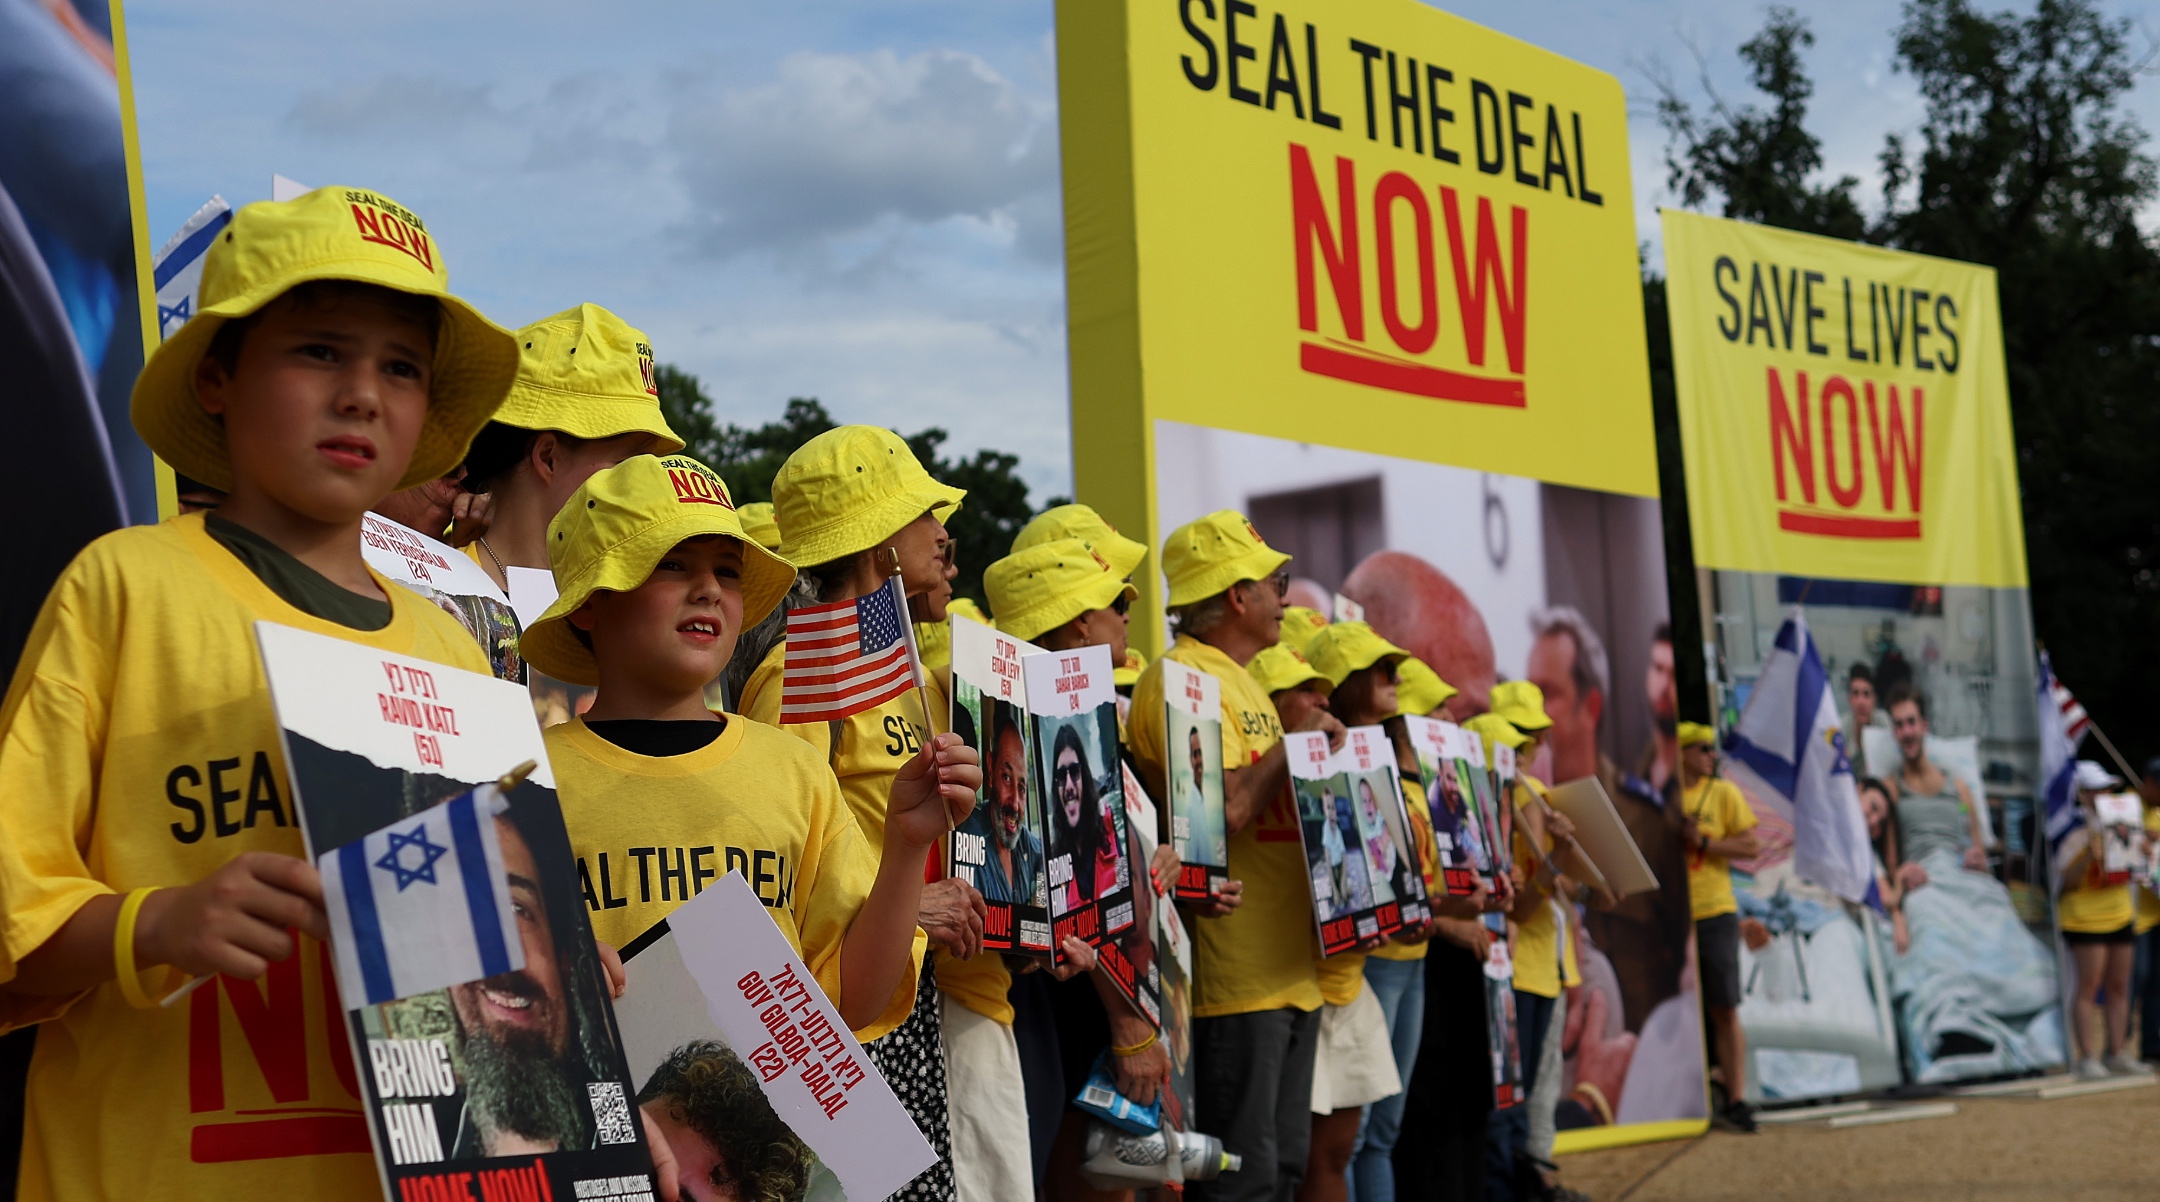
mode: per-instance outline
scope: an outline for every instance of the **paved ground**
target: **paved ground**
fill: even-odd
[[[1563,1180],[1601,1202],[1933,1202],[2040,1200],[2047,1202],[2147,1202],[2160,1197],[2160,1087],[2047,1101],[2007,1098],[1956,1099],[1961,1112],[1952,1117],[1832,1131],[1819,1124],[1764,1126],[1761,1135],[1747,1136],[1714,1132],[1701,1138],[1562,1157]]]

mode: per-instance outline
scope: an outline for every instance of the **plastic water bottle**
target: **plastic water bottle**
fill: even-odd
[[[1095,1187],[1110,1190],[1214,1179],[1222,1173],[1241,1168],[1241,1157],[1225,1152],[1218,1138],[1196,1133],[1182,1133],[1166,1128],[1145,1136],[1128,1134],[1099,1122],[1090,1122],[1081,1172]]]

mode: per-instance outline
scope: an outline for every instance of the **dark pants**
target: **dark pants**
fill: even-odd
[[[2141,1059],[2160,1062],[2160,966],[2153,961],[2160,952],[2160,929],[2138,936],[2133,973],[2132,998],[2139,1008],[2139,1046]]]
[[[1007,996],[1014,1010],[1013,1030],[1018,1049],[1025,1093],[1034,1179],[1038,1194],[1043,1188],[1050,1155],[1067,1100],[1079,1089],[1081,1082],[1067,1082],[1062,1060],[1059,1030],[1052,993],[1057,986],[1047,972],[1039,971],[1015,974]]]
[[[1517,1160],[1527,1152],[1529,1121],[1529,1097],[1535,1086],[1543,1039],[1553,1010],[1555,1000],[1516,989],[1513,993],[1516,1011],[1517,1033],[1522,1072],[1522,1102],[1489,1115],[1485,1157],[1487,1202],[1513,1202],[1517,1196],[1516,1185]]]
[[[1193,1202],[1290,1202],[1302,1180],[1310,1146],[1312,1085],[1321,1014],[1287,1009],[1193,1020],[1196,1119],[1199,1130],[1220,1139],[1228,1151],[1243,1157],[1242,1170],[1186,1189]]]
[[[1480,1202],[1484,1196],[1484,1151],[1487,1115],[1492,1111],[1493,1093],[1482,966],[1475,954],[1435,938],[1426,958],[1425,1026],[1418,1057],[1406,1089],[1401,1136],[1396,1145],[1393,1160],[1398,1202]]]

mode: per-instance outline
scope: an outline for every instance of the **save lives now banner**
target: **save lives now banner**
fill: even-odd
[[[1991,268],[1671,210],[1662,212],[1679,409],[1696,558],[1702,567],[1857,581],[2023,588],[2027,578],[1995,273]]]

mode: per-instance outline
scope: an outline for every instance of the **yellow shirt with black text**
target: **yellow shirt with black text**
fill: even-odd
[[[764,725],[734,715],[714,742],[688,754],[664,757],[643,756],[611,744],[577,719],[547,729],[546,745],[596,939],[624,948],[725,872],[740,873],[836,1006],[841,999],[840,956],[843,940],[877,880],[878,862],[842,801],[836,779],[807,746]],[[885,1034],[908,1016],[915,994],[912,973],[898,987],[877,1021],[855,1032],[864,1041]]]
[[[1743,795],[1731,781],[1709,777],[1682,791],[1683,812],[1697,821],[1700,833],[1714,842],[1753,829],[1758,823]],[[1732,887],[1730,861],[1724,857],[1704,854],[1688,848],[1691,918],[1696,921],[1738,912],[1737,898]]]
[[[170,1007],[133,1010],[113,982],[76,995],[44,999],[6,992],[20,964],[94,896],[192,884],[244,852],[305,853],[252,623],[260,619],[486,675],[489,663],[467,631],[428,601],[369,572],[393,606],[388,626],[364,633],[313,617],[286,603],[204,531],[200,515],[108,533],[77,555],[45,599],[0,714],[0,1030],[42,1022],[28,1079],[19,1199],[378,1199],[381,1193],[327,946],[305,939],[259,983],[219,977]]]
[[[1310,1011],[1324,1003],[1314,967],[1318,954],[1314,915],[1296,808],[1287,785],[1255,818],[1228,840],[1229,876],[1244,882],[1243,904],[1224,917],[1196,919],[1193,1016],[1213,1017],[1288,1008]],[[1169,659],[1216,677],[1221,685],[1223,763],[1228,771],[1251,765],[1282,741],[1283,729],[1270,697],[1243,667],[1217,648],[1181,634],[1161,659],[1151,663],[1135,685],[1128,727],[1129,743],[1145,787],[1161,797],[1165,778],[1166,716],[1160,662]]]

